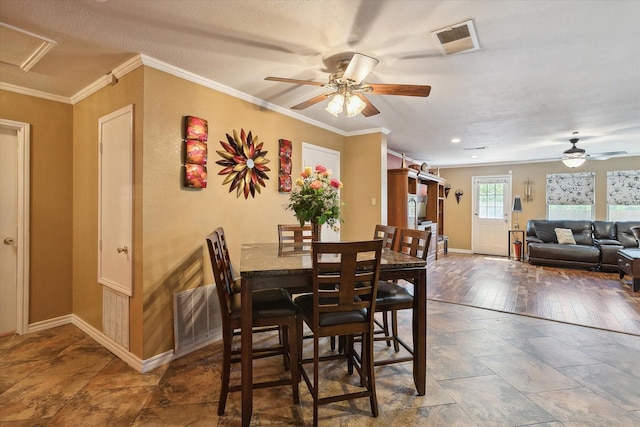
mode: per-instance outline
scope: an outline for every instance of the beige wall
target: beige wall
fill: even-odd
[[[345,222],[341,235],[341,240],[363,240],[372,238],[375,224],[386,222],[386,158],[387,144],[386,135],[377,133],[348,137],[345,145],[341,168],[341,177],[344,182],[344,187],[341,193],[342,197],[346,204],[343,210],[343,218]],[[372,198],[376,198],[376,203],[372,205]]]
[[[140,185],[142,172],[141,147],[144,111],[143,98],[143,85],[144,69],[141,67],[119,79],[116,85],[106,87],[74,105],[73,192],[74,196],[73,213],[73,312],[86,322],[97,329],[102,331],[102,286],[97,281],[98,198],[98,119],[130,104],[134,104],[134,181],[135,185],[134,207],[134,282],[133,297],[130,302],[130,351],[141,358],[143,345],[142,324],[142,283],[141,278],[142,254],[135,249],[141,247],[140,214],[141,216]]]
[[[229,241],[231,259],[238,266],[241,242],[277,242],[277,223],[292,223],[296,221],[292,213],[283,209],[288,200],[288,193],[278,193],[278,139],[287,139],[293,142],[292,175],[295,179],[301,171],[301,142],[306,142],[343,152],[344,137],[293,119],[244,101],[152,69],[146,68],[144,90],[145,94],[144,135],[144,169],[142,202],[143,228],[144,346],[143,359],[173,349],[172,294],[178,291],[212,283],[208,253],[204,244],[204,237],[216,227],[223,226]],[[214,162],[222,158],[215,152],[222,149],[219,143],[235,130],[252,131],[264,145],[271,170],[267,184],[255,198],[237,198],[234,192],[228,193],[229,185],[221,186],[225,177],[217,174],[222,168]],[[208,120],[209,132],[208,187],[200,190],[184,188],[181,183],[183,120],[185,115],[194,115]],[[345,233],[352,226],[348,223],[344,225]],[[346,178],[345,187],[350,186],[350,178]]]
[[[550,162],[477,167],[452,168],[440,169],[441,176],[445,178],[451,186],[451,191],[446,201],[445,212],[445,229],[444,234],[449,236],[449,248],[471,250],[471,228],[472,208],[471,204],[472,186],[472,177],[490,175],[512,175],[512,194],[523,196],[524,192],[525,181],[529,180],[533,181],[533,201],[529,203],[523,201],[523,212],[518,215],[520,228],[524,229],[529,219],[546,219],[546,204],[545,200],[546,174],[552,173],[591,172],[596,172],[596,195],[595,220],[606,220],[606,170],[622,170],[637,169],[640,162],[640,156],[606,160],[589,160],[581,168],[572,169],[568,168],[559,161]],[[464,192],[460,205],[456,203],[454,192],[460,187]],[[512,224],[515,224],[515,213],[512,218]]]
[[[72,310],[71,262],[72,258],[72,164],[73,160],[72,139],[73,108],[71,105],[18,94],[0,90],[0,117],[4,119],[30,123],[30,245],[29,322],[32,323],[70,314]]]

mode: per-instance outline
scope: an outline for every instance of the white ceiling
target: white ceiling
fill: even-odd
[[[327,89],[262,80],[266,75],[327,82],[329,70],[323,59],[344,51],[365,53],[381,60],[364,82],[432,85],[429,98],[371,95],[367,97],[382,113],[371,117],[333,117],[325,111],[323,102],[296,113],[348,133],[372,129],[387,128],[389,149],[434,167],[560,159],[574,131],[579,131],[580,147],[593,157],[606,152],[625,151],[630,155],[640,155],[640,1],[498,0],[487,1],[369,0],[68,0],[64,1],[0,0],[0,20],[58,43],[28,72],[7,64],[0,64],[0,87],[29,89],[70,98],[139,53],[287,109]],[[480,50],[441,57],[430,32],[469,19],[474,19]],[[451,138],[461,138],[461,143],[451,144]]]

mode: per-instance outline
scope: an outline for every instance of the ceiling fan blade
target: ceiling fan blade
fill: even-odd
[[[301,84],[319,86],[324,86],[326,83],[311,81],[302,80],[286,78],[272,77],[267,77],[263,80],[273,81],[284,82],[288,83]]]
[[[299,110],[307,108],[317,103],[327,99],[329,96],[333,94],[334,93],[327,93],[315,97],[296,105],[291,107],[292,109]]]
[[[354,54],[347,67],[343,75],[344,79],[352,80],[355,84],[359,84],[373,69],[379,62],[379,59],[356,53]]]
[[[414,85],[392,84],[373,84],[367,83],[364,87],[368,86],[373,89],[371,94],[380,95],[390,95],[413,96],[427,97],[430,94],[431,86],[425,85]]]
[[[363,95],[360,93],[355,93],[355,95],[359,97],[364,103],[365,101],[366,107],[362,110],[361,114],[366,117],[372,116],[380,113],[378,109]]]

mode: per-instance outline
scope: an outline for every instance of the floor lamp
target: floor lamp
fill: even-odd
[[[518,214],[523,211],[521,199],[519,195],[516,195],[514,199],[513,204],[512,211],[515,212],[516,216],[516,221],[514,227],[515,229],[519,229],[519,227]]]

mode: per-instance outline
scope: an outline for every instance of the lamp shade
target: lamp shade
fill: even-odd
[[[513,204],[512,211],[515,212],[522,212],[523,210],[521,199],[519,195],[516,195],[514,199]]]

